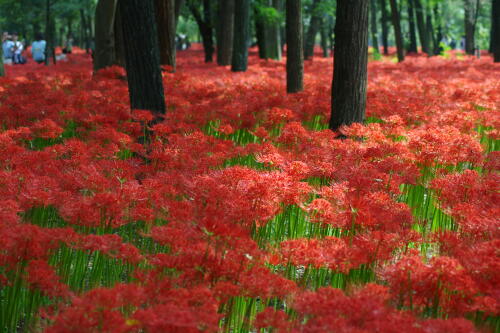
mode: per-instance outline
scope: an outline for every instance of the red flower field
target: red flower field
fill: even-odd
[[[398,65],[389,58],[370,62],[366,124],[341,129],[348,139],[340,140],[327,128],[333,60],[317,58],[305,64],[305,92],[286,95],[285,62],[261,61],[253,53],[247,73],[235,74],[227,68],[202,63],[202,52],[196,48],[179,53],[177,73],[163,72],[168,109],[165,120],[153,127],[151,143],[140,144],[150,113],[142,110],[129,111],[127,84],[122,68],[109,68],[92,77],[91,59],[81,52],[70,56],[69,61],[46,67],[33,64],[7,67],[7,78],[0,78],[0,324],[1,331],[92,332],[265,332],[492,332],[500,330],[500,160],[498,137],[500,117],[500,66],[484,55],[479,59],[450,54],[448,58],[413,56]]]

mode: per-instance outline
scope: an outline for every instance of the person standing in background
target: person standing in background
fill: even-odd
[[[12,46],[12,58],[13,64],[23,64],[27,61],[22,57],[22,52],[24,48],[24,46],[22,42],[18,40],[18,35],[17,33],[13,33],[12,38],[13,45]]]
[[[35,36],[35,40],[32,44],[31,50],[32,56],[34,60],[35,61],[40,64],[45,62],[45,56],[46,42],[43,38],[43,36],[39,33],[38,32]]]
[[[13,53],[12,51],[14,44],[12,40],[12,37],[7,33],[9,32],[4,32],[2,36],[2,47],[4,62],[6,64],[11,62],[13,57]]]

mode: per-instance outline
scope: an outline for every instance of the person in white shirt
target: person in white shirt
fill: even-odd
[[[24,46],[22,42],[18,40],[18,36],[17,33],[13,33],[12,39],[13,43],[12,49],[13,57],[13,63],[16,64],[24,64],[25,62],[22,56],[22,52],[24,48]]]

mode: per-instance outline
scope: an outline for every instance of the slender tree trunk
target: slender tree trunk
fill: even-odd
[[[311,18],[307,33],[305,40],[304,53],[304,59],[307,60],[313,57],[314,53],[314,49],[316,36],[320,28],[321,22],[321,16],[319,12],[318,7],[322,0],[314,0],[312,5],[311,14]]]
[[[203,0],[203,17],[198,9],[194,3],[189,3],[189,8],[195,19],[198,25],[201,36],[205,54],[205,62],[213,62],[214,45],[213,42],[213,30],[211,22],[211,9],[209,0]]]
[[[95,30],[96,34],[95,45],[95,50],[93,60],[94,71],[96,72],[101,69],[114,65],[115,61],[114,32],[114,27],[116,6],[117,0],[99,0],[96,7],[95,20]]]
[[[280,60],[282,55],[281,53],[281,49],[280,26],[279,21],[274,21],[265,23],[266,53],[266,57],[270,59]],[[281,0],[272,0],[269,3],[276,11],[281,12]]]
[[[235,0],[219,0],[219,6],[218,10],[219,14],[218,21],[219,27],[218,27],[217,50],[217,64],[221,66],[226,66],[231,64],[232,48],[234,32],[234,12]]]
[[[55,49],[55,44],[54,46],[55,38],[55,26],[54,21],[51,15],[51,5],[50,0],[46,0],[46,41],[45,60],[45,64],[47,67],[50,63],[50,58],[52,58],[54,64],[56,64]]]
[[[500,62],[500,0],[492,0],[492,16],[491,43],[491,47],[493,52],[494,58],[494,62]]]
[[[478,16],[480,8],[480,0],[464,0],[464,17],[465,39],[465,49],[466,53],[470,55],[474,55],[475,47],[476,47],[475,42],[475,30]]]
[[[120,0],[120,9],[124,41],[127,77],[129,89],[130,103],[132,109],[143,109],[152,111],[156,116],[155,122],[161,120],[161,114],[165,113],[166,109],[159,55],[158,43],[153,0]]]
[[[396,0],[390,0],[391,14],[393,26],[394,28],[397,51],[398,62],[400,62],[404,61],[404,52],[403,39],[401,29],[401,24],[398,6]]]
[[[84,9],[80,9],[80,15],[82,24],[83,38],[85,49],[87,53],[91,53],[90,36],[89,21],[88,23],[87,18],[85,14]]]
[[[415,25],[415,12],[413,2],[412,0],[408,0],[408,7],[407,5],[408,13],[408,22],[409,26],[408,28],[410,40],[410,42],[408,50],[409,53],[416,53],[418,52],[417,45],[417,41]]]
[[[5,76],[5,72],[3,60],[3,54],[0,54],[0,77],[4,77]]]
[[[320,35],[321,39],[321,46],[323,53],[323,57],[325,58],[329,57],[330,53],[329,52],[330,48],[328,44],[329,43],[328,32],[328,26],[327,17],[323,17],[321,21]]]
[[[301,0],[286,0],[286,22],[287,56],[286,71],[287,69],[287,93],[293,93],[298,92],[303,90],[303,73],[304,69],[303,58],[303,36],[302,7]]]
[[[435,45],[435,37],[433,32],[434,30],[432,19],[432,14],[430,10],[431,9],[427,9],[426,22],[426,33],[428,44],[428,55],[431,56],[435,55],[433,45]]]
[[[175,0],[155,0],[156,12],[156,20],[159,40],[160,62],[161,65],[166,65],[171,66],[175,71],[176,63],[175,30],[176,30],[175,8]]]
[[[422,6],[421,0],[410,0],[414,5],[416,14],[417,24],[417,28],[420,40],[420,43],[422,48],[422,52],[426,53],[431,56],[430,51],[429,42],[427,34],[427,28],[425,23],[424,14],[424,10]]]
[[[380,1],[381,13],[381,21],[382,35],[383,51],[384,55],[388,55],[388,33],[389,35],[388,24],[389,18],[386,5],[386,0],[378,0]]]
[[[435,25],[437,25],[436,33],[433,40],[434,40],[434,49],[433,54],[438,55],[442,52],[441,41],[443,39],[442,26],[440,19],[439,21],[440,16],[438,4],[436,3],[434,7],[434,21]]]
[[[370,5],[371,13],[370,11],[371,25],[372,45],[377,54],[378,52],[379,54],[378,34],[377,27],[377,15],[376,0],[370,0]]]
[[[235,5],[235,14],[234,18],[235,22],[234,27],[234,31],[232,63],[232,72],[247,71],[248,55],[248,42],[250,31],[250,0],[238,0]]]
[[[367,76],[368,48],[368,1],[364,0],[338,0],[336,14],[334,68],[332,95],[332,110],[330,122],[330,129],[337,130],[343,125],[349,125],[355,122],[363,122],[366,108]]]

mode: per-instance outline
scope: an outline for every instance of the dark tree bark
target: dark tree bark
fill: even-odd
[[[203,17],[198,8],[193,2],[189,2],[189,8],[195,19],[199,28],[199,31],[201,35],[205,54],[205,62],[213,62],[214,45],[213,42],[213,29],[211,21],[211,11],[210,0],[203,0]]]
[[[160,64],[157,34],[153,0],[120,0],[120,9],[124,39],[126,67],[129,90],[130,101],[132,109],[143,109],[152,111],[156,116],[155,121],[159,121],[166,108]]]
[[[82,35],[86,53],[90,54],[91,53],[90,36],[90,30],[89,28],[90,22],[88,22],[87,15],[86,17],[84,9],[80,9],[80,15],[82,26]]]
[[[99,0],[96,7],[95,20],[95,31],[96,35],[95,42],[95,50],[93,60],[94,71],[96,72],[101,69],[111,66],[115,64],[114,27],[116,6],[117,0]]]
[[[418,52],[417,45],[417,41],[415,23],[415,12],[413,2],[414,1],[410,0],[408,2],[407,10],[408,8],[408,21],[409,27],[408,27],[410,42],[408,49],[409,54],[410,53],[416,53]]]
[[[233,51],[232,60],[232,72],[247,71],[248,57],[248,42],[250,30],[250,0],[238,0],[235,5],[235,14],[234,18],[235,22],[234,27]]]
[[[374,49],[378,54],[379,52],[378,36],[377,25],[377,15],[376,0],[371,0],[370,3],[370,7],[371,13],[370,11],[371,25],[371,31],[372,45]]]
[[[125,58],[124,39],[122,25],[121,13],[120,6],[121,1],[117,1],[117,7],[115,11],[114,34],[115,57],[114,61],[115,65],[122,66],[120,67],[125,67]]]
[[[465,49],[466,53],[470,55],[474,55],[475,47],[475,33],[476,25],[480,8],[480,0],[464,0],[464,17],[465,39]]]
[[[398,6],[396,0],[390,0],[391,14],[392,21],[394,29],[395,34],[395,38],[397,50],[398,63],[404,61],[404,52],[403,39],[401,29],[401,24],[399,11]]]
[[[178,20],[180,13],[180,11],[185,1],[186,0],[175,0],[175,16],[176,28],[177,26]]]
[[[258,49],[258,54],[260,59],[267,59],[266,41],[265,34],[265,23],[263,18],[262,18],[258,12],[257,8],[255,7],[254,11],[255,29],[256,36]]]
[[[221,66],[231,65],[232,48],[234,31],[234,12],[235,0],[218,0],[218,21],[219,27],[218,27],[217,50],[217,64]]]
[[[367,76],[368,48],[368,1],[364,0],[338,0],[337,4],[335,34],[335,44],[333,84],[332,93],[332,108],[331,117],[329,125],[330,129],[337,130],[343,125],[348,125],[354,122],[363,122],[366,108]]]
[[[51,10],[52,4],[50,0],[46,0],[46,33],[45,31],[46,39],[45,61],[45,65],[48,66],[50,63],[50,58],[52,58],[54,64],[56,64],[55,49],[55,24],[53,16],[52,18]]]
[[[388,33],[389,35],[388,24],[389,18],[386,5],[386,0],[378,0],[380,1],[381,13],[381,19],[382,37],[383,51],[384,55],[388,55]]]
[[[156,12],[156,20],[159,40],[160,62],[161,65],[166,65],[171,66],[173,70],[175,70],[176,64],[176,57],[175,36],[176,30],[175,5],[175,0],[155,0]]]
[[[287,93],[293,93],[298,92],[303,90],[303,73],[304,69],[303,58],[303,38],[302,7],[301,0],[286,0],[286,28],[287,50],[287,61],[286,65],[287,75]]]
[[[3,60],[3,55],[0,55],[0,77],[4,77],[5,76],[5,72]]]
[[[424,14],[425,14],[424,10],[422,6],[421,0],[410,0],[413,4],[415,8],[417,23],[417,28],[420,40],[421,48],[422,48],[422,52],[426,53],[431,56],[430,49],[428,37],[426,24],[425,23]]]
[[[314,53],[314,49],[316,36],[320,28],[321,22],[321,16],[318,10],[318,7],[322,0],[314,0],[312,5],[311,12],[311,18],[310,22],[305,39],[304,54],[304,59],[307,60],[313,57]]]
[[[500,0],[492,0],[492,17],[491,40],[491,47],[493,52],[494,58],[494,62],[500,62]]]

